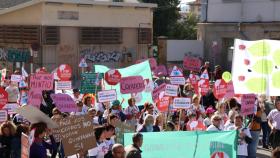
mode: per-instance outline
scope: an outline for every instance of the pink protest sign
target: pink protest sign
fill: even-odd
[[[30,89],[28,93],[28,105],[31,105],[35,107],[40,108],[40,105],[42,101],[42,91],[40,90],[34,89]]]
[[[227,84],[223,79],[219,79],[218,81],[217,79],[214,85],[214,95],[217,99],[221,99],[225,96],[227,88]]]
[[[166,67],[167,66],[161,65],[157,66],[157,67],[154,71],[154,75],[159,77],[162,76],[167,76],[168,74]]]
[[[162,84],[154,89],[152,93],[152,97],[154,102],[157,102],[159,98],[160,93],[165,91],[166,84],[164,84],[166,83]]]
[[[233,83],[233,82],[231,81],[227,83],[227,87],[225,96],[224,97],[225,99],[229,99],[235,96],[234,88]]]
[[[199,92],[202,96],[206,95],[207,91],[208,93],[209,87],[209,80],[207,79],[201,79],[198,83]]]
[[[201,60],[198,58],[186,56],[185,55],[183,65],[185,69],[192,71],[194,71],[199,72],[201,65]]]
[[[30,89],[37,90],[41,90],[39,91],[46,90],[52,90],[53,88],[53,74],[49,74],[37,73],[38,74],[31,75],[30,80]]]
[[[51,94],[51,97],[57,108],[62,112],[76,112],[77,110],[77,109],[76,105],[74,101],[69,95],[60,93],[58,94]]]
[[[242,94],[241,103],[241,114],[244,115],[249,115],[254,113],[254,109],[256,97],[255,94],[244,94],[243,96]]]
[[[123,94],[135,93],[142,92],[145,88],[144,81],[142,76],[131,76],[129,77],[125,77],[121,79],[120,84],[120,92]]]

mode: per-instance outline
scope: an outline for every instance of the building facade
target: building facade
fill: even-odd
[[[247,40],[274,39],[280,39],[280,10],[278,9],[280,6],[280,1],[270,0],[208,0],[206,7],[206,21],[198,24],[198,39],[204,41],[204,55],[205,59],[211,61],[213,65],[220,65],[227,70],[231,70],[232,56],[232,47],[234,44],[234,39],[237,38]]]
[[[100,64],[112,67],[120,67],[132,64],[139,59],[149,56],[148,51],[152,42],[153,10],[156,6],[155,4],[140,3],[135,0],[125,0],[121,2],[117,2],[110,0],[101,0],[97,1],[87,0],[32,0],[4,9],[0,10],[0,59],[3,67],[19,67],[24,64],[26,69],[30,72],[30,63],[34,63],[34,69],[44,66],[49,71],[53,71],[59,64],[69,64],[73,69],[73,80],[77,79],[81,71],[78,67],[81,58],[85,58],[89,66],[96,64]]]

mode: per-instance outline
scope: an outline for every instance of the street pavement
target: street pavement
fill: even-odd
[[[258,146],[257,153],[257,158],[270,158],[271,156],[271,150],[262,148],[261,146]]]

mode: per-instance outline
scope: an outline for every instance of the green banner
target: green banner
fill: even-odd
[[[93,94],[97,93],[97,92],[102,90],[101,84],[104,74],[102,73],[82,73],[81,76],[81,86],[80,90],[82,94],[89,93],[95,93]]]
[[[152,81],[152,75],[150,66],[149,61],[147,61],[137,64],[124,68],[118,69],[122,76],[122,77],[135,76],[142,76],[144,80],[150,79],[148,80],[151,81]],[[108,85],[105,81],[105,90],[116,89],[118,100],[121,101],[124,99],[124,101],[122,105],[123,108],[126,108],[128,105],[127,101],[130,97],[131,99],[131,94],[121,94],[120,91],[120,84],[118,84],[115,86]],[[151,91],[142,91],[136,98],[140,98],[139,101],[136,99],[136,104],[139,105],[144,105],[145,102],[153,102],[152,98]],[[96,73],[104,73],[108,71],[109,69],[108,67],[101,65],[95,65],[94,69]]]
[[[223,155],[224,158],[236,158],[236,148],[237,142],[236,144],[237,131],[208,132],[206,131],[195,131],[191,132],[187,131],[181,131],[177,132],[149,132],[143,133],[143,144],[141,148],[142,152],[142,157],[145,158],[205,158],[209,158],[216,154],[214,153],[219,153],[219,155]],[[132,144],[132,137],[133,133],[126,133],[124,136],[124,146]]]

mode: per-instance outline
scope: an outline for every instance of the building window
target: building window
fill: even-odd
[[[139,28],[138,31],[138,44],[151,44],[152,40],[152,32],[150,28]]]
[[[27,44],[38,43],[40,38],[40,27],[38,26],[9,26],[7,25],[3,26],[4,25],[0,26],[0,43],[18,43]]]
[[[47,27],[43,27],[43,43],[47,45],[55,45],[59,44],[60,38],[60,34],[59,27],[55,26],[45,26]]]
[[[79,36],[80,40],[80,44],[121,44],[122,42],[122,29],[120,28],[105,28],[87,27],[82,27],[81,29],[80,27],[80,32]]]

